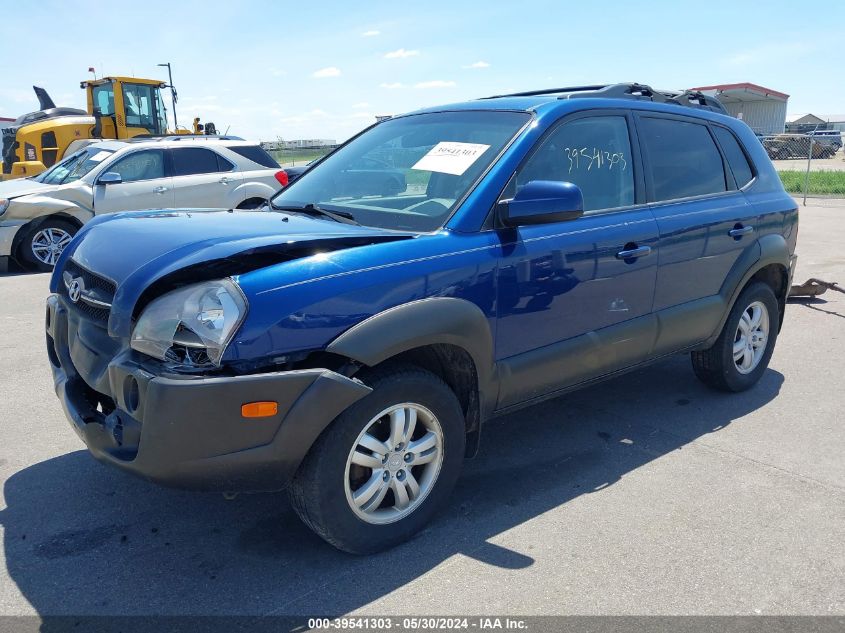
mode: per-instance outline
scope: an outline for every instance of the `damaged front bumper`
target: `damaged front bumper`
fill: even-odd
[[[59,295],[52,295],[47,302],[46,328],[48,353],[54,377],[55,390],[74,429],[96,459],[161,484],[181,488],[226,491],[267,491],[285,488],[316,438],[338,414],[372,390],[361,383],[324,368],[226,377],[167,377],[155,375],[140,365],[127,350],[104,360],[84,336],[84,331]],[[258,401],[278,402],[278,414],[261,418],[243,418],[241,405]]]

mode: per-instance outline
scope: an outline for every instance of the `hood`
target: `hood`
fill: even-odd
[[[69,257],[88,270],[114,281],[117,287],[109,320],[109,332],[115,336],[128,336],[134,313],[152,298],[175,287],[204,280],[241,274],[262,267],[314,254],[380,242],[407,239],[415,234],[339,223],[331,220],[276,212],[244,210],[185,210],[134,212],[99,217],[85,225],[57,263],[51,283],[51,291],[58,292],[64,262]]]
[[[40,183],[30,179],[20,178],[0,182],[0,198],[10,199],[26,195],[49,192],[57,189],[59,185]]]

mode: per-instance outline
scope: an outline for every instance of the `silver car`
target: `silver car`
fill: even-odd
[[[50,270],[67,244],[82,225],[96,215],[120,211],[167,208],[258,208],[287,183],[287,175],[270,155],[256,143],[206,137],[167,137],[158,139],[95,142],[80,149],[36,177],[0,182],[0,266],[11,257],[27,269]]]

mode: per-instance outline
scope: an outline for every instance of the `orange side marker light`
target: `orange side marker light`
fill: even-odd
[[[241,408],[242,416],[245,418],[257,418],[275,416],[278,412],[278,403],[274,401],[259,401],[259,402],[244,403]]]

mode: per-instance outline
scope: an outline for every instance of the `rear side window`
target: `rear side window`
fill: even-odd
[[[171,154],[173,162],[173,176],[179,176],[205,174],[229,171],[234,167],[231,163],[214,152],[203,148],[176,148],[171,150]]]
[[[737,187],[741,188],[748,184],[753,178],[753,172],[746,156],[733,133],[726,129],[719,127],[713,127],[714,132],[720,145],[726,157],[736,182]]]
[[[640,120],[642,141],[646,149],[653,188],[654,200],[662,201],[727,191],[722,157],[706,126],[677,120],[645,117]]]
[[[546,180],[572,182],[582,190],[585,211],[623,207],[634,205],[634,178],[628,127],[625,117],[608,115],[578,119],[564,123],[547,137],[517,173],[506,195],[511,197],[523,186],[533,180]]]
[[[277,161],[267,152],[259,146],[255,145],[247,146],[226,146],[229,150],[264,167],[274,169],[279,169],[280,167]]]

